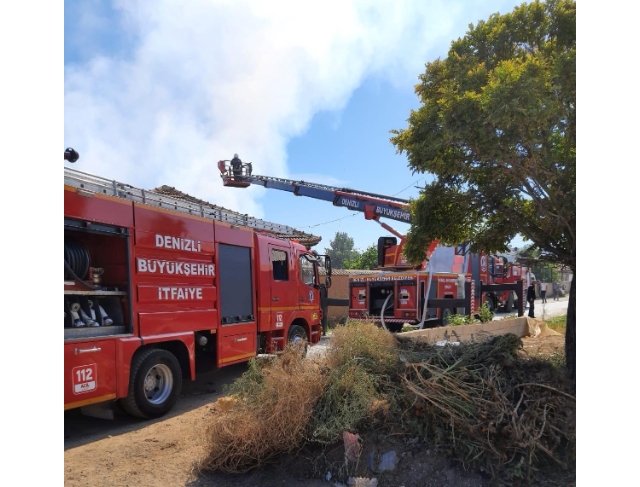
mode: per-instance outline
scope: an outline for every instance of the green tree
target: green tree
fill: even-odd
[[[420,108],[410,113],[407,130],[393,130],[391,140],[399,153],[406,152],[412,172],[434,174],[434,181],[424,187],[418,199],[411,203],[412,221],[405,252],[411,262],[422,261],[428,242],[437,237],[447,245],[469,240],[475,249],[502,252],[514,236],[520,234],[541,251],[541,258],[568,266],[573,272],[567,319],[566,356],[569,376],[575,380],[576,192],[576,3],[568,0],[551,0],[520,5],[506,15],[495,14],[469,29],[464,37],[452,42],[447,57],[427,64],[416,90],[421,102]]]
[[[543,281],[549,283],[560,280],[560,273],[558,269],[558,265],[548,262],[544,257],[540,250],[531,245],[527,245],[518,251],[517,262],[527,266],[535,276],[539,283]]]
[[[354,240],[345,232],[336,232],[334,239],[330,241],[330,247],[325,249],[325,253],[331,257],[332,267],[341,269],[345,268],[345,262],[354,261],[359,257],[359,252],[354,249]]]
[[[365,250],[365,251],[358,255],[358,257],[352,261],[345,262],[345,268],[350,269],[359,269],[368,270],[377,267],[378,263],[378,253],[377,246],[373,244]]]

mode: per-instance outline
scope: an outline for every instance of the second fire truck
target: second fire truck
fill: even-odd
[[[254,185],[290,192],[297,196],[304,196],[330,202],[334,205],[363,213],[366,219],[375,221],[394,236],[380,238],[378,242],[378,267],[369,274],[349,277],[349,319],[363,319],[376,321],[392,331],[398,331],[405,324],[420,328],[444,324],[449,315],[459,313],[473,315],[485,301],[491,310],[504,305],[509,312],[515,306],[523,314],[521,294],[526,283],[527,269],[520,266],[502,265],[502,259],[484,253],[470,254],[464,245],[445,247],[434,241],[425,252],[425,260],[418,266],[408,264],[403,254],[405,236],[383,222],[381,218],[408,223],[412,223],[408,200],[347,188],[340,188],[303,181],[297,181],[253,174],[252,164],[243,162],[237,156],[230,160],[222,160],[217,163],[225,186],[243,188]]]

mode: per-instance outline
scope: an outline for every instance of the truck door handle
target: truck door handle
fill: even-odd
[[[83,349],[75,348],[74,350],[74,354],[76,355],[84,353],[98,352],[102,351],[100,347],[93,346],[95,347],[88,349]]]
[[[306,299],[302,297],[299,297],[299,301],[302,302]]]
[[[270,298],[273,300],[271,301],[279,301],[279,298],[275,297]]]

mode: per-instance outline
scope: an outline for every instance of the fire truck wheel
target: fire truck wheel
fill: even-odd
[[[401,331],[403,327],[403,323],[390,323],[386,325],[389,332],[393,333],[397,333]]]
[[[509,294],[509,296],[507,302],[505,306],[505,311],[507,312],[511,312],[513,308],[514,302],[514,294],[512,290]]]
[[[128,396],[121,401],[123,408],[130,414],[137,417],[148,419],[162,417],[172,408],[179,396],[182,385],[182,372],[179,363],[173,354],[165,350],[159,349],[149,349],[142,352],[135,357],[132,363]]]
[[[302,326],[296,325],[292,325],[289,330],[288,338],[289,342],[295,345],[301,342],[304,342],[304,355],[306,355],[308,348],[308,338],[307,334],[305,330]]]
[[[491,312],[494,312],[495,310],[495,306],[494,297],[492,296],[487,296],[487,298],[485,302],[487,303],[488,310]]]

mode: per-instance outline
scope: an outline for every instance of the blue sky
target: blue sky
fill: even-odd
[[[148,189],[165,184],[225,207],[295,227],[322,237],[318,250],[326,248],[337,231],[347,232],[361,251],[388,232],[363,216],[325,202],[258,187],[235,189],[222,187],[215,162],[238,153],[243,160],[252,162],[256,174],[304,180],[406,198],[418,196],[417,186],[430,179],[429,175],[410,173],[405,156],[396,154],[388,131],[404,128],[411,109],[420,107],[413,88],[427,62],[446,56],[451,41],[464,35],[469,25],[497,12],[507,13],[521,1],[325,2],[326,9],[310,11],[299,2],[268,3],[243,1],[148,2],[86,0],[65,2],[64,48],[65,60],[65,146],[75,147],[82,157],[74,167]],[[396,229],[404,234],[409,226],[387,220]]]

